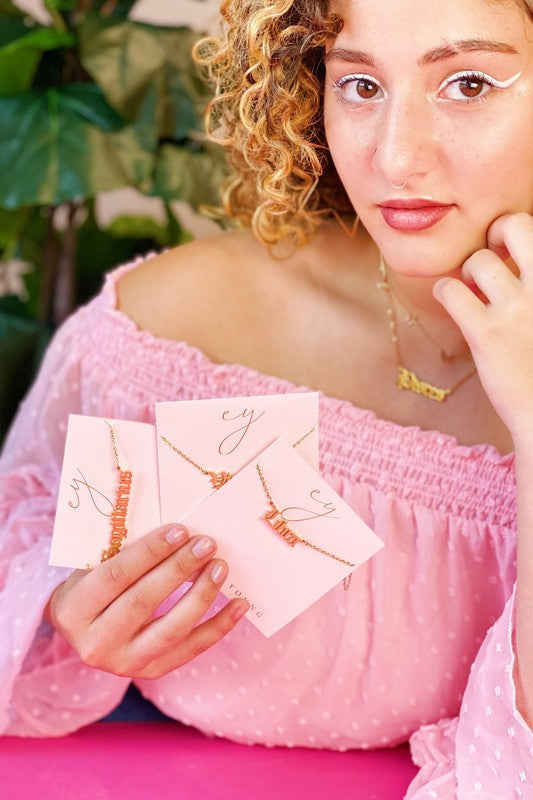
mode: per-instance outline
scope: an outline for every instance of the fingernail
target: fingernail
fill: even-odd
[[[237,621],[241,619],[246,613],[250,607],[249,603],[245,601],[241,601],[236,605],[234,606],[231,612],[231,617],[233,621]]]
[[[228,570],[226,565],[221,562],[216,563],[211,570],[211,577],[212,581],[216,584],[220,584],[223,582],[227,575]]]
[[[188,538],[188,531],[183,525],[179,524],[174,526],[167,531],[164,536],[165,540],[171,545],[177,545],[182,544],[186,542]]]
[[[198,558],[202,558],[215,550],[215,543],[210,539],[202,537],[193,544],[192,550],[193,554]]]

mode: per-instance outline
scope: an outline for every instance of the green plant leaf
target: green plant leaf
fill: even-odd
[[[150,194],[161,196],[167,202],[178,199],[186,201],[196,208],[205,204],[216,204],[220,202],[219,188],[223,179],[228,175],[228,169],[226,163],[222,156],[212,148],[204,151],[194,152],[187,148],[169,144],[160,146],[156,160],[153,183]]]
[[[117,129],[120,118],[108,104],[97,86],[90,84],[83,84],[48,90],[40,94],[35,92],[0,99],[0,139],[5,144],[0,150],[0,206],[11,209],[26,205],[55,205],[69,200],[93,196],[97,193],[127,185],[141,186],[149,180],[153,165],[153,153],[156,143],[147,130],[140,131],[130,126]]]
[[[107,102],[101,90],[97,85],[89,83],[69,84],[56,93],[63,98],[71,111],[76,113],[82,118],[98,127],[104,131],[116,131],[124,126],[124,120]],[[48,95],[53,96],[55,90],[50,89]]]
[[[42,28],[28,31],[27,27],[23,25],[23,34],[6,42],[0,48],[0,95],[10,95],[22,92],[30,87],[40,59],[43,52],[49,50],[72,46],[76,40],[73,34],[60,32],[50,28]],[[3,32],[5,41],[6,30],[3,24],[4,20],[0,19],[0,28]]]
[[[138,0],[114,0],[111,4],[109,0],[93,0],[91,12],[101,14],[103,10],[106,13],[102,15],[117,20],[127,18],[132,9],[136,4]]]
[[[64,33],[48,27],[29,28],[26,24],[16,26],[18,35],[12,35],[7,39],[8,33],[15,34],[15,29],[12,24],[10,32],[5,30],[4,21],[0,18],[3,30],[1,53],[12,53],[18,50],[31,48],[43,51],[63,47],[67,47],[75,44],[76,38],[74,34],[68,32]]]
[[[10,0],[0,0],[0,16],[4,17],[8,17],[12,19],[18,19],[25,20],[28,16],[27,12],[23,11],[19,8]]]
[[[138,215],[122,215],[115,218],[108,228],[109,234],[116,238],[137,238],[152,239],[157,242],[161,246],[165,246],[169,244],[169,240],[168,229],[150,217]]]
[[[49,338],[49,330],[44,326],[34,321],[22,319],[16,315],[0,312],[0,372],[2,379],[0,386],[0,440],[4,435],[20,401],[27,390],[35,374],[37,365],[45,345]]]
[[[15,210],[8,210],[0,208],[0,260],[2,260],[2,255],[5,249],[15,246],[26,224],[31,213],[31,208],[19,208]],[[16,254],[8,253],[9,256]]]
[[[80,56],[83,66],[102,88],[110,104],[131,122],[136,119],[147,92],[156,90],[154,121],[159,137],[180,140],[186,138],[192,129],[199,129],[202,106],[208,95],[205,85],[198,76],[191,55],[191,49],[200,36],[187,28],[162,28],[125,20],[118,22],[91,15],[84,20],[79,30]]]
[[[44,4],[47,9],[51,11],[55,10],[58,11],[70,11],[74,9],[77,3],[77,0],[45,0]]]
[[[0,46],[3,47],[7,44],[24,37],[33,29],[27,25],[23,17],[19,17],[9,16],[2,13],[0,15]]]

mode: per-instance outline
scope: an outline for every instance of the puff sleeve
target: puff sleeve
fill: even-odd
[[[422,727],[411,738],[411,748],[414,761],[421,768],[406,796],[406,800],[456,800],[512,800],[533,798],[533,733],[516,707],[513,673],[515,657],[513,648],[515,591],[513,591],[500,617],[488,632],[472,667],[458,718]]]
[[[2,621],[0,637],[0,733],[27,736],[60,736],[103,716],[119,702],[129,681],[84,666],[75,652],[42,618],[44,609],[53,590],[68,577],[69,570],[48,566],[49,551],[67,422],[69,413],[87,413],[83,399],[83,365],[88,345],[83,334],[84,309],[72,316],[57,333],[48,350],[36,382],[21,406],[7,438],[0,462],[0,617]]]

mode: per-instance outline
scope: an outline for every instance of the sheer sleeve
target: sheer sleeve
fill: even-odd
[[[21,406],[7,438],[0,462],[0,617],[2,621],[0,655],[0,733],[15,735],[36,736],[63,735],[103,716],[118,703],[127,686],[128,680],[85,667],[71,647],[42,620],[43,611],[54,588],[68,577],[70,571],[48,566],[49,550],[67,421],[69,413],[88,413],[83,407],[83,364],[87,348],[82,329],[83,310],[69,319],[56,335],[50,346],[35,384]]]
[[[411,737],[412,757],[420,769],[406,796],[406,800],[473,800],[478,797],[487,800],[513,800],[533,797],[533,733],[516,707],[513,673],[515,656],[513,648],[515,591],[514,590],[501,616],[488,632],[472,668],[458,718],[423,727]]]

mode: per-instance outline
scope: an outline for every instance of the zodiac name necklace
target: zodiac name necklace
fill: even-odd
[[[380,279],[377,283],[377,288],[383,291],[387,299],[387,312],[391,337],[395,350],[398,372],[396,384],[399,390],[407,390],[437,402],[442,402],[468,380],[476,374],[475,364],[472,369],[449,388],[441,388],[422,380],[411,370],[404,366],[399,341],[396,315],[392,298],[394,294],[389,282],[387,273],[383,258],[381,254],[379,267]],[[398,301],[407,313],[406,319],[407,325],[416,325],[434,345],[438,348],[442,361],[450,361],[456,358],[456,355],[447,353],[426,330],[421,324],[416,316],[406,308],[396,295]]]
[[[113,513],[111,516],[111,523],[112,527],[110,537],[110,546],[102,552],[101,558],[101,562],[108,560],[120,551],[123,541],[127,535],[126,520],[132,482],[132,475],[131,471],[122,469],[120,465],[116,441],[115,432],[108,421],[104,420],[109,428],[114,456],[117,470],[119,474],[116,491],[116,500]]]
[[[211,485],[214,489],[219,489],[229,481],[233,476],[233,474],[225,471],[216,472],[212,470],[208,470],[196,462],[188,455],[178,448],[163,435],[160,432],[159,436],[175,453],[210,479]],[[301,437],[298,441],[293,444],[293,447],[296,447],[304,441],[308,436],[312,434],[316,426],[313,426],[310,430]]]
[[[256,469],[260,480],[269,503],[269,510],[262,515],[261,519],[265,520],[272,529],[292,547],[298,544],[302,544],[332,559],[348,566],[355,567],[355,564],[328,551],[297,535],[287,524],[282,513],[274,503],[263,473],[258,463],[256,463]]]

